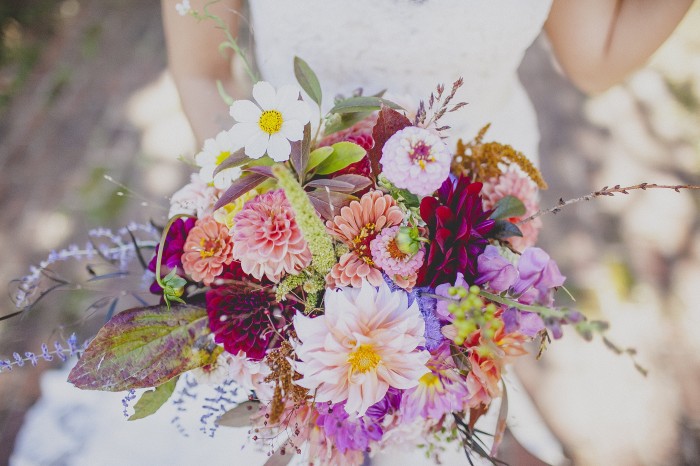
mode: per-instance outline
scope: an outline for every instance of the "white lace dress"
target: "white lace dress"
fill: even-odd
[[[449,116],[454,134],[468,138],[487,122],[492,122],[489,137],[512,145],[532,157],[536,157],[539,135],[533,108],[518,79],[516,71],[527,48],[539,34],[551,5],[550,0],[254,0],[250,4],[257,63],[265,79],[277,85],[294,82],[292,57],[299,56],[306,60],[318,75],[323,87],[325,109],[329,108],[336,94],[350,94],[360,86],[368,96],[384,89],[403,102],[427,98],[439,82],[448,86],[460,76],[465,81],[454,102],[467,101],[467,107]],[[79,391],[65,382],[67,372],[51,372],[43,377],[43,397],[28,414],[11,462],[15,466],[44,465],[201,465],[263,464],[267,458],[249,446],[242,450],[247,429],[221,429],[213,439],[198,432],[201,410],[194,409],[195,403],[184,413],[171,406],[145,420],[127,422],[122,415],[121,394]],[[405,451],[374,459],[375,464],[422,464],[422,452]],[[451,455],[444,464],[468,464],[462,455]],[[178,424],[189,431],[189,437],[182,437],[171,421],[176,418]],[[517,389],[510,391],[512,408],[520,404],[512,398]],[[550,450],[550,462],[560,460]],[[531,443],[535,446],[548,443],[535,439]],[[521,424],[533,427],[531,418]],[[539,452],[548,457],[546,448]]]

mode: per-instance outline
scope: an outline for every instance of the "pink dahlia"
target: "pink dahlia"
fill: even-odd
[[[510,167],[501,177],[493,177],[483,184],[481,195],[482,195],[484,210],[493,209],[498,201],[507,196],[513,196],[523,202],[526,212],[522,217],[514,217],[508,220],[514,223],[535,213],[539,210],[539,204],[537,198],[537,186],[529,177],[514,167]],[[508,240],[514,248],[520,251],[535,244],[542,225],[540,217],[521,225],[518,225],[523,235],[522,237],[513,237]]]
[[[208,286],[224,271],[224,266],[229,264],[233,261],[232,251],[233,245],[227,228],[214,220],[210,215],[198,220],[195,225],[189,232],[183,249],[182,262],[184,271],[196,281],[201,282]]]
[[[401,290],[392,292],[384,282],[377,289],[364,280],[361,288],[344,288],[336,290],[327,290],[325,294],[325,314],[312,319],[298,312],[294,318],[294,327],[301,342],[295,350],[300,361],[296,368],[303,377],[295,383],[315,392],[316,401],[338,403],[346,401],[345,410],[351,414],[364,415],[369,407],[382,400],[390,388],[409,389],[416,386],[420,378],[430,370],[425,365],[430,357],[429,353],[421,348],[425,346],[424,329],[425,325],[416,300],[409,307],[407,294]]]
[[[370,244],[373,262],[379,267],[399,286],[409,291],[415,286],[418,271],[422,265],[425,254],[425,247],[421,246],[417,253],[411,255],[403,252],[399,249],[396,241],[396,237],[400,230],[400,226],[394,226],[382,230]]]
[[[234,225],[232,232],[234,242],[233,257],[240,262],[244,272],[258,279],[266,276],[270,281],[278,283],[285,274],[295,274],[311,264],[311,253],[294,218],[294,213],[282,190],[274,190],[258,196],[248,202],[234,218]]]
[[[363,195],[359,201],[353,201],[347,206],[342,207],[340,214],[325,223],[329,233],[347,245],[350,251],[342,256],[326,278],[328,286],[332,288],[348,286],[359,287],[363,279],[368,281],[374,286],[378,286],[384,282],[380,270],[376,267],[371,254],[370,242],[385,228],[399,225],[404,219],[403,213],[391,196],[375,190]]]
[[[397,132],[389,138],[382,149],[381,162],[384,176],[396,186],[407,190],[416,195],[427,196],[435,192],[449,176],[452,155],[440,136],[424,128],[408,127]]]
[[[401,410],[403,414],[402,421],[409,422],[418,417],[438,419],[445,414],[455,411],[461,411],[465,409],[465,401],[469,396],[468,390],[453,361],[448,344],[442,344],[433,354],[427,365],[431,372],[422,376],[417,386],[405,392],[401,404]]]

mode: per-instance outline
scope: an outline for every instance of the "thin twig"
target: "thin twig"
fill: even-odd
[[[595,198],[603,196],[613,196],[616,194],[629,194],[629,191],[636,190],[659,189],[670,189],[680,193],[680,189],[696,190],[700,190],[700,186],[696,185],[661,185],[653,183],[643,183],[625,187],[618,185],[611,187],[606,186],[599,190],[577,198],[566,200],[560,198],[557,205],[548,209],[540,210],[534,214],[516,223],[516,225],[521,225],[549,213],[556,214],[564,207],[583,201],[589,201]]]

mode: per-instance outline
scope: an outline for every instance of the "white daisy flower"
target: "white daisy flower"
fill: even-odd
[[[183,1],[175,5],[175,7],[180,16],[184,16],[188,14],[191,10],[190,0],[183,0]]]
[[[234,102],[230,109],[231,116],[239,122],[230,131],[232,139],[238,144],[245,146],[245,153],[249,158],[258,159],[267,153],[273,160],[280,162],[288,160],[291,152],[290,141],[300,141],[303,137],[303,128],[310,120],[310,107],[302,100],[298,100],[300,94],[297,87],[289,85],[280,87],[276,92],[270,83],[262,81],[255,84],[252,93],[257,104],[248,100],[239,100]]]
[[[214,172],[219,165],[228,158],[231,154],[240,149],[242,145],[235,143],[228,131],[221,131],[216,137],[205,140],[202,151],[195,156],[195,161],[200,168],[200,177],[203,182],[207,183],[211,183],[218,189],[226,189],[237,179],[241,176],[242,171],[240,167],[231,167],[221,171],[214,176]]]

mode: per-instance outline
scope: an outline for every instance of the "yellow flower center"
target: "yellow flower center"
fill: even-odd
[[[217,241],[207,240],[206,238],[202,238],[200,242],[201,249],[200,252],[200,258],[208,258],[212,257],[217,254],[218,254],[219,250],[219,246]]]
[[[380,361],[380,357],[370,345],[361,345],[357,350],[350,354],[347,361],[355,372],[365,373],[376,368]]]
[[[404,260],[408,255],[402,252],[399,248],[395,238],[387,244],[387,251],[392,259],[399,260]]]
[[[231,154],[229,151],[222,151],[217,157],[215,160],[215,165],[219,165],[228,158]]]
[[[371,257],[370,248],[370,242],[375,238],[377,233],[375,223],[368,223],[362,227],[359,234],[353,238],[353,249],[364,262],[373,267],[374,263]]]
[[[259,119],[259,126],[262,131],[271,135],[276,133],[280,131],[283,123],[283,119],[282,115],[279,111],[275,110],[269,110],[262,112],[262,113]]]
[[[439,384],[440,383],[439,379],[440,378],[431,372],[429,372],[421,377],[419,380],[419,383],[427,387],[431,387]]]

